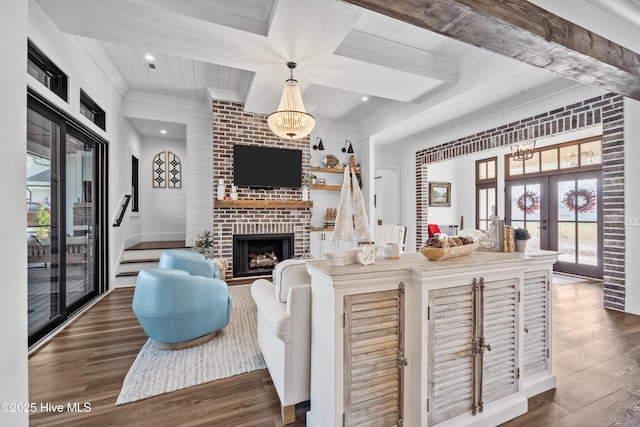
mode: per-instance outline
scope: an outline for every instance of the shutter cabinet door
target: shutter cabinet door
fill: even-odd
[[[485,282],[483,294],[484,301],[482,322],[484,342],[491,347],[491,351],[484,347],[482,355],[482,398],[480,404],[480,408],[485,404],[517,392],[518,347],[516,338],[517,326],[517,279],[509,279],[507,280]]]
[[[547,353],[548,343],[549,338],[547,333],[549,313],[548,298],[548,271],[525,272],[524,289],[524,320],[523,324],[524,340],[524,349],[523,376],[526,377],[549,369]]]
[[[344,426],[402,426],[403,369],[404,365],[403,342],[404,302],[404,289],[345,296],[344,300],[345,318],[344,341],[344,411]]]
[[[429,341],[428,386],[429,409],[428,424],[432,425],[470,411],[472,407],[473,397],[473,365],[472,350],[473,328],[473,298],[471,285],[429,291],[430,320],[428,320]]]

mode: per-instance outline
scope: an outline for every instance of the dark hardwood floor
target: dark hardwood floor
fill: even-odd
[[[117,289],[107,296],[29,358],[30,401],[39,404],[47,402],[63,405],[88,402],[92,411],[84,413],[50,413],[38,411],[30,416],[30,426],[142,426],[151,425],[182,426],[201,425],[226,427],[249,426],[281,426],[279,402],[267,370],[257,371],[120,406],[114,406],[124,377],[146,338],[130,308],[133,289]],[[558,388],[530,399],[528,413],[503,425],[508,427],[521,426],[640,426],[640,317],[602,309],[602,286],[598,281],[553,286],[554,299],[554,370],[558,378]],[[297,422],[291,426],[304,427],[304,407],[297,410]]]
[[[124,378],[140,349],[147,339],[131,309],[133,287],[114,290],[29,358],[29,390],[31,403],[35,401],[39,410],[41,403],[62,404],[66,409],[61,413],[38,411],[30,416],[30,426],[184,426],[197,425],[220,426],[282,426],[279,401],[267,370],[262,370],[241,375],[119,406],[114,405]],[[67,403],[91,403],[91,412],[73,413],[66,410]],[[300,422],[292,426],[304,426],[304,408],[300,408],[298,416]]]
[[[502,425],[505,427],[530,426],[581,427],[625,426],[632,427],[640,426],[640,316],[602,309],[602,285],[597,280],[579,283],[553,286],[553,370],[557,377],[557,388],[529,399],[529,413]]]

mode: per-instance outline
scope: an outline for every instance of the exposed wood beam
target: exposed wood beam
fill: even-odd
[[[524,0],[393,0],[344,0],[350,3],[390,16],[428,30],[525,62],[534,66],[552,71],[571,79],[602,88],[640,101],[640,55]]]

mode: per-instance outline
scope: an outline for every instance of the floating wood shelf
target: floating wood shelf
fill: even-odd
[[[247,199],[243,200],[214,200],[214,208],[234,208],[257,209],[274,209],[278,208],[293,209],[310,209],[314,206],[312,201],[293,200],[268,200]]]
[[[334,227],[311,227],[310,231],[313,232],[321,232],[330,231],[334,231]]]
[[[344,173],[344,169],[338,168],[327,168],[311,167],[309,170],[313,172],[321,172],[334,173],[338,173],[342,174]],[[361,170],[355,170],[356,175],[357,174],[361,174]]]
[[[315,190],[323,190],[340,191],[342,186],[340,185],[324,185],[315,184],[317,185],[312,185],[311,184],[310,189]]]

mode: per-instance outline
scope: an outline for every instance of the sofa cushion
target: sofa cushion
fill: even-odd
[[[273,271],[273,283],[275,287],[275,296],[277,300],[283,303],[287,302],[288,291],[290,286],[296,285],[307,284],[311,284],[311,278],[308,273],[305,260],[297,260],[289,259],[281,262],[276,265]]]
[[[284,343],[289,343],[291,338],[291,317],[287,312],[287,305],[278,301],[273,295],[273,284],[267,280],[263,279],[257,279],[251,286],[251,295],[256,305],[259,316],[271,331],[271,333]]]

